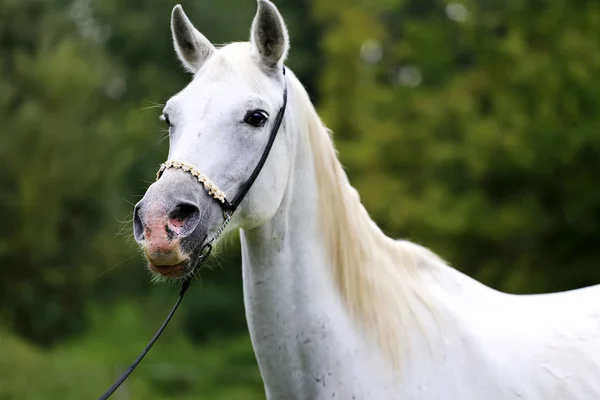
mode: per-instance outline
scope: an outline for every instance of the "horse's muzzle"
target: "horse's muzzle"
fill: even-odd
[[[133,219],[134,225],[134,237],[144,252],[149,262],[149,267],[155,272],[168,277],[182,276],[191,265],[190,257],[199,244],[204,236],[200,230],[201,212],[197,205],[199,200],[197,190],[193,187],[189,190],[184,189],[187,185],[191,186],[195,183],[182,174],[174,174],[168,187],[158,181],[150,187],[142,200],[135,206]]]

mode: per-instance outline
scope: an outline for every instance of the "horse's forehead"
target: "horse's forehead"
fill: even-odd
[[[185,89],[181,93],[186,97],[190,96],[196,98],[199,96],[207,98],[216,97],[226,97],[236,95],[236,93],[243,93],[249,91],[243,80],[230,74],[224,73],[221,75],[208,74],[197,77],[191,81]]]
[[[250,107],[254,106],[258,108],[273,106],[277,103],[278,95],[273,95],[264,89],[269,86],[269,82],[261,82],[261,90],[248,82],[241,77],[221,75],[222,76],[204,76],[194,80],[181,91],[170,99],[167,104],[167,109],[174,109],[184,112],[190,111],[197,113],[200,108],[207,111],[219,108],[225,111],[233,106],[245,106]]]
[[[203,68],[197,73],[189,84],[169,101],[177,108],[192,109],[196,111],[199,107],[206,108],[207,104],[220,104],[225,108],[232,104],[254,102],[259,99],[270,104],[277,102],[278,82],[265,75],[249,60],[241,60],[229,57],[228,54],[220,54],[214,58],[208,60]]]
[[[217,79],[196,79],[191,82],[182,90],[171,98],[167,104],[167,109],[176,109],[185,112],[186,109],[192,109],[197,111],[198,108],[205,108],[207,105],[225,102],[230,103],[238,97],[242,98],[248,96],[250,92],[248,88],[244,86],[242,81],[227,80],[219,78]]]

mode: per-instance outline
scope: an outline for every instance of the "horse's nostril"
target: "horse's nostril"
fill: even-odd
[[[140,216],[141,202],[140,202],[135,206],[134,211],[134,215],[133,219],[134,227],[134,236],[138,241],[142,241],[144,238],[144,226]]]
[[[188,203],[181,203],[176,206],[169,214],[169,224],[171,229],[178,233],[183,233],[182,230],[191,231],[195,228],[199,221],[199,209],[195,205]]]

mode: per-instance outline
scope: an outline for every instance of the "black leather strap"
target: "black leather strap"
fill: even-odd
[[[233,213],[242,201],[255,181],[257,177],[264,165],[269,154],[282,122],[287,103],[287,85],[285,77],[285,67],[283,68],[284,82],[283,103],[277,114],[265,149],[257,165],[248,179],[231,202],[226,199],[224,203],[219,203],[225,212]]]

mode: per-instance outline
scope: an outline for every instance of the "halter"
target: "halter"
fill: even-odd
[[[284,81],[283,103],[278,112],[266,146],[261,157],[250,176],[236,195],[231,202],[228,201],[224,192],[193,165],[184,161],[168,161],[162,164],[157,173],[157,181],[161,177],[164,171],[168,169],[179,169],[190,174],[198,180],[212,197],[219,202],[224,212],[232,214],[237,208],[244,198],[253,184],[265,163],[269,154],[282,122],[287,103],[287,86],[285,78],[285,68],[283,69]]]
[[[195,178],[203,185],[208,194],[216,200],[223,210],[224,216],[224,221],[212,238],[204,243],[200,249],[198,261],[189,274],[182,282],[182,286],[175,304],[163,323],[142,352],[121,376],[98,400],[107,400],[129,376],[146,355],[162,333],[178,308],[190,284],[195,268],[206,260],[212,250],[212,246],[225,229],[233,214],[248,192],[262,169],[269,154],[282,122],[287,103],[287,83],[285,77],[285,66],[283,70],[284,80],[283,103],[277,114],[267,143],[262,155],[250,176],[230,203],[227,199],[224,192],[193,165],[184,161],[174,161],[170,160],[160,165],[157,175],[156,180],[160,179],[164,171],[168,169],[178,169],[191,174]]]

